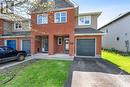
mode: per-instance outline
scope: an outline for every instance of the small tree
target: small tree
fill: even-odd
[[[2,0],[0,3],[0,14],[2,15],[6,15],[6,17],[10,17],[6,19],[11,19],[13,21],[20,21],[16,16],[16,15],[20,15],[24,16],[23,15],[28,18],[30,18],[30,15],[28,15],[32,12],[35,12],[42,13],[50,11],[54,9],[55,7],[55,3],[52,1],[48,2],[44,2],[44,0]],[[11,35],[13,35],[11,28],[11,26],[8,26],[6,27],[7,29],[6,33],[7,32]],[[21,17],[21,19],[20,17],[21,21],[25,18]],[[34,21],[36,20],[32,20],[32,22]],[[23,26],[24,26],[22,22],[21,22]],[[36,32],[38,31],[33,31]],[[28,36],[28,33],[27,34]]]

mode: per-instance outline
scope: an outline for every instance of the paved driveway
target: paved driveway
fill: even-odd
[[[72,64],[71,70],[69,76],[69,80],[68,78],[66,85],[65,83],[65,87],[130,87],[130,75],[127,73],[121,70],[114,65],[104,60],[97,58],[98,59],[94,58],[75,58],[74,61],[73,66]]]

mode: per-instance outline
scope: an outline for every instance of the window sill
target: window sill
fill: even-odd
[[[39,25],[47,25],[49,23],[45,24],[36,24]]]
[[[66,22],[55,22],[55,24],[64,24],[68,22]]]

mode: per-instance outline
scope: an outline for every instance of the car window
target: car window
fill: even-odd
[[[2,48],[0,48],[0,52],[3,52],[5,50]]]
[[[16,51],[12,48],[8,48],[10,47],[6,48],[8,51]]]

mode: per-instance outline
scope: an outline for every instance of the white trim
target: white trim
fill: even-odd
[[[58,45],[62,45],[63,39],[62,41],[62,37],[58,37],[58,42],[57,43]],[[61,44],[59,44],[59,39],[61,39]]]
[[[92,17],[90,16],[78,16],[78,25],[81,26],[85,26],[93,24],[92,23]],[[80,21],[80,18],[83,18],[84,23],[86,18],[87,20],[88,18],[89,23],[88,24],[82,23],[81,25]]]
[[[75,36],[79,36],[90,35],[106,35],[106,33],[84,33],[82,34],[75,34]]]
[[[23,28],[22,29],[22,24],[20,22],[22,21],[15,21],[14,24],[14,30],[22,30]],[[17,23],[21,24],[21,28],[16,28],[16,23]]]
[[[23,47],[22,48],[23,40],[30,40],[31,43],[31,39],[27,39],[23,38],[25,39],[21,39],[20,44],[21,44],[20,48],[22,51],[23,49],[22,50]],[[30,46],[31,48],[31,44],[30,42]]]
[[[78,56],[77,55],[77,40],[82,39],[95,39],[95,56],[79,56],[82,57],[91,57],[89,58],[94,57],[98,56],[97,55],[97,39],[95,38],[77,38],[75,42],[75,56],[80,57]]]
[[[23,40],[21,38],[20,46],[21,44],[20,48],[21,47],[20,49],[22,50],[22,48]]]
[[[29,35],[27,36],[23,35],[21,36],[1,36],[0,38],[9,38],[20,37],[32,37]]]
[[[42,38],[42,52],[46,52],[47,52],[49,51],[45,51],[45,39],[49,40],[47,39],[49,38]],[[43,50],[43,45],[44,47],[44,51]]]
[[[54,23],[66,23],[67,21],[67,14],[68,16],[67,11],[62,11],[60,12],[55,12],[54,15]],[[61,17],[61,14],[64,13],[66,14],[66,18],[65,22],[62,22],[61,19],[62,15]],[[56,19],[56,14],[59,13],[60,13],[60,22],[57,22]]]

